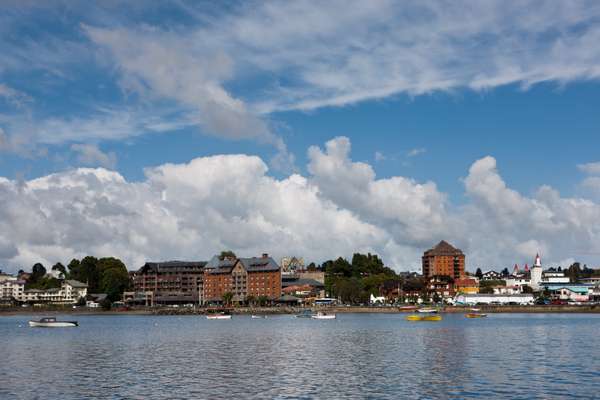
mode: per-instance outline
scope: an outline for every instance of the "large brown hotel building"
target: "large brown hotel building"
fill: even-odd
[[[263,254],[262,257],[244,258],[226,257],[222,259],[216,256],[208,262],[204,270],[203,289],[203,302],[222,302],[224,294],[230,292],[233,296],[233,302],[244,302],[251,296],[255,298],[263,296],[271,300],[277,300],[281,295],[281,267],[267,254]]]
[[[465,275],[465,255],[461,250],[454,247],[445,241],[443,240],[431,249],[425,251],[422,260],[423,276],[428,277],[444,275],[449,276],[455,279],[462,279]]]

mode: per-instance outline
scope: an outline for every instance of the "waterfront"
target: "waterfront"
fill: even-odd
[[[482,320],[469,320],[460,315],[444,315],[444,320],[437,323],[410,323],[400,314],[343,314],[334,321],[298,320],[287,314],[257,320],[238,315],[230,321],[209,321],[199,316],[78,316],[81,327],[69,329],[32,329],[27,327],[27,315],[0,317],[0,334],[4,345],[0,373],[0,399],[62,398],[66,399],[97,398],[169,399],[176,398],[416,398],[593,398],[600,375],[600,360],[596,337],[600,324],[600,316],[588,314],[498,314]]]

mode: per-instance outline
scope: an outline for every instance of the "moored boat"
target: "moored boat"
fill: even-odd
[[[438,315],[418,315],[414,314],[412,315],[408,315],[405,319],[408,321],[440,321],[442,320],[442,316]]]
[[[418,313],[423,313],[427,314],[438,313],[438,309],[432,308],[422,308],[417,310]]]
[[[252,317],[250,318],[255,319],[264,319],[268,317],[265,315],[254,315],[256,314],[250,316]]]
[[[312,315],[311,318],[314,319],[324,319],[322,320],[328,319],[326,320],[332,319],[336,319],[336,314],[328,314],[323,312],[319,312],[315,315]]]
[[[30,327],[45,327],[49,328],[60,327],[78,327],[78,321],[59,321],[53,317],[46,317],[39,320],[31,320],[28,322]]]
[[[472,312],[474,313],[469,313],[465,314],[466,318],[483,318],[487,317],[487,314],[483,313],[478,313]]]
[[[231,314],[219,313],[215,314],[209,314],[205,317],[209,320],[228,320],[232,318]]]

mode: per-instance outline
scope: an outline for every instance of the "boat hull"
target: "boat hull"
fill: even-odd
[[[65,321],[49,322],[29,321],[29,327],[52,328],[73,327],[77,327],[78,323],[74,321]]]
[[[442,319],[443,318],[439,315],[410,315],[405,318],[408,321],[441,321]]]
[[[465,314],[466,318],[483,318],[487,317],[487,314],[477,313],[467,313],[469,314]]]
[[[209,320],[229,320],[232,318],[231,315],[214,315],[216,316],[207,315],[206,319],[207,318]]]
[[[329,320],[336,319],[336,315],[314,315],[310,317],[313,319],[324,320]]]

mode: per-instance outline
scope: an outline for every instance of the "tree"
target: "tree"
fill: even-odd
[[[529,294],[533,293],[533,291],[532,287],[531,287],[527,285],[523,285],[522,288],[522,292],[525,293]]]
[[[311,272],[313,272],[317,270],[316,266],[314,262],[312,262],[307,266],[307,270]]]
[[[100,258],[96,266],[99,277],[99,289],[101,293],[106,293],[108,298],[113,302],[121,299],[123,293],[130,285],[130,281],[129,274],[126,267],[122,261],[114,257]]]
[[[265,306],[268,302],[269,300],[267,296],[263,295],[259,296],[258,295],[257,301],[260,306]]]
[[[222,300],[225,305],[230,305],[233,298],[233,293],[229,292],[225,292],[222,296]]]
[[[233,251],[229,250],[222,250],[219,256],[220,261],[221,260],[223,260],[227,258],[237,258],[236,254]]]
[[[46,268],[40,263],[35,263],[32,268],[32,272],[26,282],[26,289],[31,289],[38,288],[38,286],[46,274]]]
[[[254,304],[256,301],[256,297],[252,295],[250,295],[246,297],[246,300],[249,305],[254,305]]]
[[[481,268],[477,268],[476,271],[475,275],[477,278],[481,280],[483,278],[483,274]]]
[[[66,275],[67,272],[65,266],[61,263],[59,262],[52,266],[52,271],[57,270]]]

